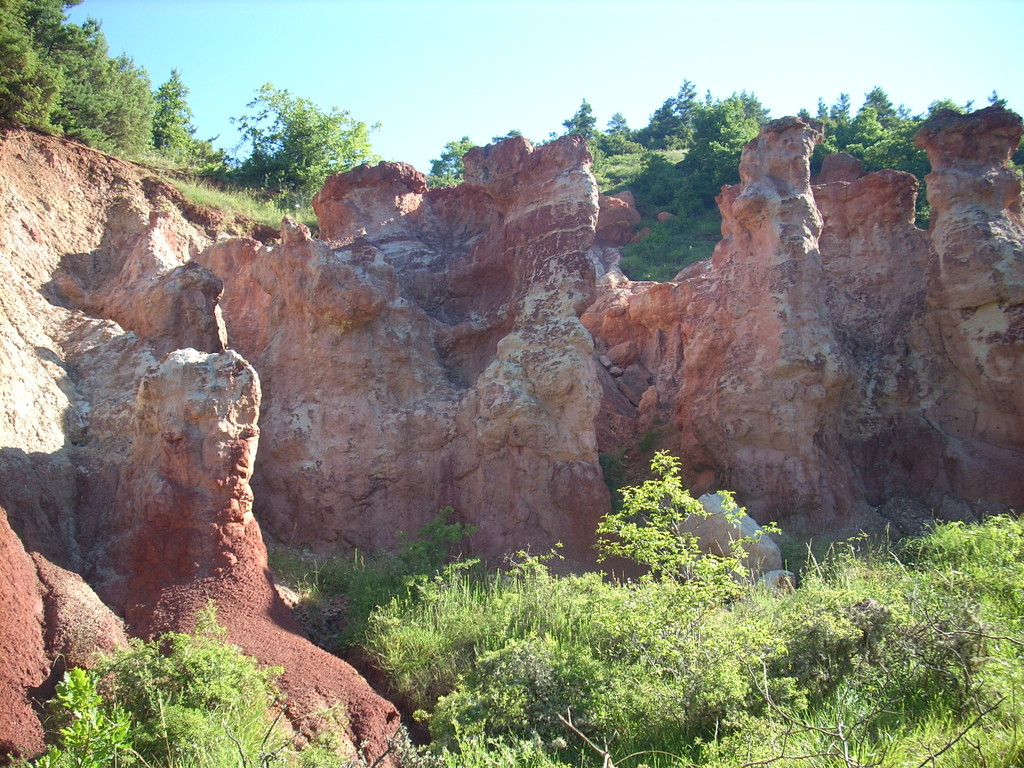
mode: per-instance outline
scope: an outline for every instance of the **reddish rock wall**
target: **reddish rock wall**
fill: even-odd
[[[327,242],[312,239],[303,227],[285,222],[281,245],[257,253],[252,274],[270,298],[266,346],[254,361],[263,381],[265,398],[261,424],[265,442],[254,480],[257,513],[276,537],[321,551],[356,547],[378,549],[394,546],[398,530],[414,531],[448,505],[480,529],[472,544],[478,553],[493,558],[526,546],[543,551],[563,541],[575,563],[591,561],[593,531],[609,500],[598,467],[594,427],[598,398],[590,338],[576,317],[593,296],[594,269],[588,255],[594,236],[598,199],[584,143],[569,138],[538,149],[517,138],[466,155],[466,184],[429,192],[421,175],[406,165],[386,163],[331,177],[313,201]],[[252,293],[241,275],[222,274],[228,292]],[[236,335],[236,319],[228,313],[228,335]]]
[[[43,631],[44,614],[35,569],[20,540],[8,524],[6,512],[0,507],[0,619],[0,657],[4,660],[0,675],[0,764],[6,764],[6,757],[32,756],[44,750],[42,727],[32,706],[33,689],[42,684],[48,676],[49,664],[45,654]]]
[[[110,650],[125,641],[124,627],[109,605],[125,614],[133,635],[188,628],[193,614],[214,598],[233,642],[265,663],[287,665],[282,685],[287,697],[286,710],[303,737],[328,724],[314,713],[340,703],[351,713],[351,745],[367,744],[364,756],[374,761],[397,726],[396,714],[348,665],[310,645],[272,587],[248,488],[258,399],[253,370],[234,353],[216,354],[225,346],[219,312],[220,280],[188,258],[211,243],[210,219],[192,209],[178,210],[179,199],[164,184],[143,182],[130,166],[77,144],[18,131],[0,134],[0,410],[0,501],[0,756],[40,752],[42,731],[30,698],[50,696],[64,664],[89,664],[96,651]],[[144,380],[141,417],[136,418],[136,394]],[[185,346],[202,348],[174,353],[159,367],[165,352]],[[258,329],[242,343],[258,345]]]
[[[661,420],[667,446],[682,454],[689,480],[697,492],[731,487],[759,519],[780,519],[790,532],[832,534],[894,523],[909,499],[933,516],[961,519],[1019,504],[1024,497],[1020,313],[1024,244],[1021,232],[1019,181],[1005,165],[1020,137],[1020,118],[995,107],[969,116],[943,115],[918,134],[935,168],[927,180],[934,221],[929,233],[914,227],[916,179],[898,171],[831,173],[810,187],[807,165],[818,127],[794,117],[768,123],[744,151],[740,185],[722,190],[723,238],[710,262],[684,271],[670,284],[631,283],[607,275],[598,300],[582,317],[607,361],[601,449],[614,454]],[[622,363],[610,360],[624,351],[652,385],[641,402],[628,396]]]
[[[915,142],[926,150],[933,170],[926,178],[932,221],[929,233],[931,246],[926,299],[930,321],[935,324],[942,364],[941,376],[923,401],[928,417],[943,432],[948,491],[967,499],[989,499],[1019,506],[1024,495],[1024,244],[1020,177],[1007,163],[1022,138],[1022,118],[1004,108],[990,107],[966,116],[944,110],[917,133]]]

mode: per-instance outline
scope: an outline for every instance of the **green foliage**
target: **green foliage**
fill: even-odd
[[[330,174],[349,170],[362,163],[375,162],[378,158],[371,150],[370,133],[378,126],[370,126],[353,118],[349,112],[334,107],[325,112],[312,102],[265,83],[247,107],[254,112],[232,120],[237,124],[250,153],[237,169],[236,178],[244,184],[273,191],[277,195],[287,195],[304,202],[316,192]]]
[[[53,130],[50,118],[59,90],[60,79],[58,71],[51,65],[37,48],[27,25],[25,4],[9,0],[0,4],[0,120],[44,130]]]
[[[40,768],[106,768],[121,762],[120,757],[130,748],[129,731],[132,724],[129,715],[118,706],[106,707],[96,688],[96,675],[79,668],[72,668],[67,671],[62,682],[57,686],[55,699],[52,704],[58,715],[66,724],[59,728],[59,746],[53,746],[35,764]]]
[[[500,573],[486,574],[456,563],[373,614],[366,647],[403,701],[430,725],[434,752],[449,765],[596,765],[595,750],[619,765],[629,756],[650,766],[820,765],[847,768],[914,766],[1014,766],[1024,755],[1024,715],[1019,705],[1024,695],[1024,638],[1020,624],[1024,526],[1018,518],[994,518],[979,526],[947,525],[896,553],[844,545],[807,564],[798,590],[782,594],[747,586],[718,599],[692,589],[673,564],[689,562],[690,553],[662,535],[674,522],[673,510],[687,505],[672,458],[661,455],[655,465],[657,477],[628,493],[634,514],[613,525],[623,548],[656,565],[661,576],[617,583],[592,573],[556,577],[541,558],[524,558]]]
[[[5,0],[0,9],[0,84],[0,117],[6,121],[64,133],[104,150],[126,153],[141,152],[149,146],[153,111],[148,75],[127,56],[109,57],[106,42],[97,22],[89,20],[80,26],[68,22],[64,14],[64,8],[77,3],[63,3],[58,0]]]
[[[474,527],[448,521],[455,512],[450,506],[441,510],[436,517],[413,536],[400,532],[399,546],[392,552],[369,555],[356,551],[351,555],[312,560],[291,556],[281,549],[271,552],[272,565],[281,577],[291,582],[303,597],[305,609],[315,616],[322,613],[324,606],[342,597],[345,603],[344,623],[337,630],[337,650],[345,650],[363,641],[369,618],[374,609],[399,596],[408,595],[417,583],[434,576],[451,557],[454,546],[475,531]]]
[[[104,697],[124,708],[132,717],[131,741],[134,752],[147,765],[200,766],[237,765],[239,758],[256,765],[274,730],[267,713],[277,694],[272,679],[277,671],[259,668],[255,661],[225,642],[225,630],[217,624],[212,604],[198,616],[195,633],[168,633],[155,642],[132,641],[128,648],[116,652],[98,665],[97,672]]]
[[[604,139],[599,138],[597,144],[600,151],[594,155],[594,162],[592,169],[600,191],[608,195],[626,188],[632,189],[633,182],[638,178],[643,170],[647,154],[640,145],[634,145],[639,151],[613,149],[609,150]]]
[[[155,110],[153,121],[153,146],[158,150],[179,154],[188,153],[194,141],[195,128],[192,124],[192,112],[187,103],[189,89],[182,83],[179,70],[173,69],[169,79],[159,86],[154,96]]]
[[[738,597],[742,592],[737,578],[744,574],[743,560],[752,541],[740,537],[730,542],[728,553],[720,556],[701,554],[698,537],[682,529],[687,517],[709,517],[709,513],[682,485],[679,460],[661,450],[651,460],[651,472],[655,477],[639,485],[619,488],[623,501],[621,510],[614,510],[604,517],[597,527],[598,543],[602,558],[613,556],[626,557],[648,568],[656,580],[672,580],[685,585],[689,595],[687,600],[694,605],[719,603]],[[737,521],[744,513],[726,493],[725,514]]]
[[[638,242],[629,244],[621,249],[623,256],[619,267],[631,280],[653,280],[663,282],[671,280],[685,267],[703,259],[710,258],[720,237],[721,218],[717,211],[708,211],[696,217],[678,216],[663,222],[646,220],[641,224],[650,228],[650,234]]]
[[[652,115],[647,126],[636,133],[635,141],[650,149],[687,149],[694,145],[694,122],[696,114],[700,111],[701,105],[697,97],[696,87],[691,81],[685,80],[676,97],[667,99]]]
[[[301,765],[310,767],[338,765],[339,741],[348,725],[346,712],[321,713],[334,719],[336,733],[326,733],[299,756],[290,741],[290,733],[271,718],[271,706],[276,704],[277,692],[272,680],[277,670],[263,669],[225,640],[225,630],[218,625],[212,604],[198,615],[194,633],[169,633],[151,642],[132,641],[128,647],[100,660],[94,672],[70,669],[51,704],[58,722],[57,743],[36,764],[45,768],[105,768],[120,765],[153,768],[240,768]]]
[[[250,190],[218,186],[201,181],[191,182],[176,178],[170,181],[187,199],[196,204],[217,208],[225,212],[228,217],[241,217],[261,223],[274,228],[279,228],[284,213],[301,223],[315,230],[317,226],[317,218],[311,206],[307,205],[300,208],[283,209],[281,205],[264,199]]]
[[[583,99],[580,107],[574,115],[562,123],[566,130],[566,135],[571,136],[581,136],[589,141],[593,140],[597,133],[596,128],[596,118],[594,117],[592,107],[586,99]]]
[[[1007,622],[1020,631],[1024,630],[1024,519],[1010,516],[993,516],[975,527],[956,522],[940,526],[929,536],[909,542],[902,555],[909,564],[933,573],[946,592],[965,600],[974,595],[982,594],[981,607],[986,615],[997,617],[998,622]]]
[[[677,197],[677,205],[674,212],[695,214],[713,207],[723,185],[739,183],[739,163],[744,145],[757,136],[761,124],[768,119],[768,113],[754,95],[744,91],[720,101],[708,100],[693,117],[693,146],[680,165],[683,178]]]
[[[462,181],[464,174],[463,156],[471,149],[477,145],[466,135],[460,139],[451,141],[446,143],[440,157],[432,160],[428,181],[431,187],[455,186]]]
[[[648,153],[646,165],[631,185],[646,212],[668,211],[697,217],[714,208],[714,199],[723,185],[738,182],[738,165],[744,144],[756,136],[760,126],[769,115],[754,95],[745,92],[734,94],[724,100],[713,100],[709,94],[702,105],[695,99],[692,84],[686,83],[678,99],[669,101],[653,116],[650,126],[634,134],[638,141],[647,141],[647,148],[658,149],[663,147],[686,150],[680,158],[657,152]]]

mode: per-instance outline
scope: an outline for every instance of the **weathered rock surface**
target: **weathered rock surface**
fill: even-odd
[[[255,360],[267,345],[270,297],[260,286],[252,274],[263,243],[252,238],[233,238],[216,242],[195,256],[195,261],[216,275],[227,275],[232,276],[225,287],[219,303],[225,317],[231,318],[231,332],[227,340],[228,347],[238,351],[248,360]]]
[[[620,195],[598,195],[599,210],[595,241],[598,246],[620,246],[628,244],[632,239],[636,225],[641,221],[642,217],[636,209],[631,194],[627,198],[624,193]]]
[[[331,177],[314,200],[326,242],[311,238],[305,228],[286,221],[280,245],[256,253],[252,275],[269,297],[266,346],[254,361],[264,385],[263,447],[254,480],[257,515],[276,537],[320,551],[356,547],[379,549],[394,546],[398,530],[414,531],[448,505],[480,529],[471,546],[483,556],[495,557],[526,546],[544,550],[563,541],[575,563],[590,561],[594,526],[608,502],[598,466],[594,425],[599,399],[590,338],[576,316],[593,298],[594,267],[590,259],[598,208],[586,147],[580,140],[564,140],[536,149],[520,138],[468,153],[465,183],[454,189],[427,190],[423,176],[406,165],[386,163]],[[255,291],[237,274],[221,274],[227,293]],[[227,313],[228,336],[235,337],[236,318]]]
[[[125,613],[131,634],[187,627],[193,613],[217,598],[233,641],[269,664],[285,663],[286,710],[304,736],[326,724],[312,714],[338,702],[352,708],[352,748],[365,740],[371,762],[396,726],[394,709],[377,697],[350,667],[310,645],[274,593],[266,571],[266,556],[242,477],[252,470],[243,435],[224,434],[240,421],[233,412],[243,410],[254,419],[258,407],[243,385],[250,369],[236,354],[212,355],[225,347],[219,311],[220,280],[189,259],[211,243],[217,219],[185,205],[167,185],[141,180],[129,165],[79,145],[15,130],[0,136],[0,410],[0,651],[0,756],[40,752],[42,731],[31,699],[47,699],[65,664],[90,664],[94,654],[124,643],[125,629],[110,605]],[[228,359],[234,390],[213,374],[190,379],[179,371],[177,389],[154,373],[165,352],[194,345],[207,352],[175,353],[178,358]],[[136,433],[136,393],[144,376],[149,383],[145,423],[158,429]],[[220,407],[215,423],[199,418]],[[155,499],[178,507],[156,509]],[[147,516],[168,527],[158,531]],[[259,344],[258,331],[246,343]]]
[[[371,763],[387,751],[386,738],[398,728],[398,711],[379,698],[348,664],[310,644],[273,586],[260,529],[252,513],[252,494],[249,484],[258,443],[259,383],[254,369],[236,353],[208,354],[187,349],[173,352],[141,380],[136,407],[137,428],[129,465],[120,486],[115,515],[115,530],[123,537],[114,547],[124,583],[108,588],[135,631],[147,636],[191,627],[196,613],[212,600],[218,605],[218,619],[228,631],[228,639],[263,664],[285,668],[279,682],[286,697],[288,715],[302,736],[309,737],[325,724],[322,713],[340,704],[350,719],[350,744],[361,745],[364,757]]]
[[[44,750],[43,729],[32,706],[33,689],[45,681],[49,671],[49,662],[45,653],[43,634],[43,605],[38,589],[38,582],[33,564],[23,545],[8,523],[6,512],[0,507],[0,636],[0,658],[4,659],[0,679],[0,761],[6,757],[32,756]]]
[[[968,115],[943,111],[918,132],[915,142],[926,150],[933,170],[925,179],[932,211],[930,268],[927,277],[927,307],[944,353],[943,375],[922,403],[930,420],[943,431],[948,490],[965,499],[986,499],[1019,505],[1024,497],[1024,235],[1020,176],[1007,165],[1023,134],[1020,116],[995,106]]]
[[[723,238],[710,262],[688,268],[667,285],[602,278],[600,297],[582,318],[609,359],[635,349],[656,390],[643,413],[606,386],[599,433],[603,452],[620,452],[650,427],[652,402],[664,427],[662,445],[681,453],[687,478],[696,493],[730,487],[758,519],[779,519],[790,532],[831,534],[860,527],[878,528],[889,519],[887,499],[916,499],[934,517],[961,519],[1019,504],[1024,497],[1020,309],[1024,267],[1019,181],[1006,164],[1021,135],[1019,117],[994,107],[969,116],[944,115],[924,127],[916,141],[927,149],[934,169],[928,180],[934,222],[928,233],[913,226],[917,181],[904,172],[884,171],[863,176],[849,161],[827,164],[817,185],[809,185],[808,160],[819,130],[813,123],[792,117],[769,123],[745,150],[738,185],[722,192]]]

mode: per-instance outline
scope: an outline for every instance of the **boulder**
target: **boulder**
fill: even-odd
[[[768,573],[781,570],[783,564],[778,546],[752,518],[728,502],[725,496],[719,493],[701,495],[698,500],[706,513],[690,515],[679,525],[679,532],[690,534],[697,538],[698,546],[702,553],[723,556],[731,554],[732,543],[744,540],[747,554],[743,559],[743,564],[751,578],[757,579]]]
[[[849,153],[841,152],[826,155],[822,162],[820,173],[812,180],[814,184],[823,184],[837,182],[854,182],[863,175],[863,164],[859,159]]]
[[[595,241],[598,246],[620,246],[628,244],[632,239],[635,226],[640,222],[642,217],[636,209],[635,204],[619,196],[598,195],[599,210]]]

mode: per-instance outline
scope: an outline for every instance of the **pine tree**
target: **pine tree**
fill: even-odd
[[[173,69],[169,80],[159,86],[154,96],[155,108],[153,123],[153,145],[156,149],[176,153],[183,153],[189,150],[194,141],[195,128],[191,122],[193,115],[187,103],[189,91],[181,79],[179,70]]]

